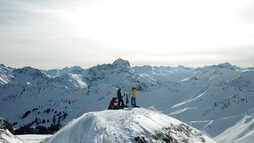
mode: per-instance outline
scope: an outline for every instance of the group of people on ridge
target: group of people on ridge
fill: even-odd
[[[123,97],[121,93],[121,89],[120,87],[117,91],[117,98],[116,97],[113,97],[111,101],[110,102],[108,109],[110,110],[111,108],[111,110],[118,109],[123,109],[124,107],[128,107],[129,100],[129,96],[131,95],[127,94],[124,94],[125,99],[126,103],[125,105],[124,102]],[[131,97],[132,95],[131,99],[131,103],[132,107],[139,107],[136,104],[137,89],[134,87],[132,88]],[[117,102],[117,106],[115,106],[115,103]],[[117,99],[117,101],[115,100]]]

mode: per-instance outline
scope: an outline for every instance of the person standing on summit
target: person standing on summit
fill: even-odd
[[[120,108],[125,106],[124,105],[121,93],[121,88],[119,88],[117,92],[118,104],[119,109]],[[121,103],[121,107],[120,105]]]
[[[136,102],[137,90],[134,86],[132,89],[132,94],[131,92],[132,97],[131,100],[131,105],[134,107],[136,107]]]

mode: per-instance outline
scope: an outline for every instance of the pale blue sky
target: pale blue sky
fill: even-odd
[[[86,68],[100,64],[107,63],[111,63],[119,57],[130,61],[132,66],[139,65],[157,65],[174,66],[181,65],[194,67],[228,62],[243,67],[254,67],[254,1],[250,0],[160,0],[149,0],[0,0],[0,63],[14,67],[30,66],[41,69],[63,68],[63,67],[76,65]]]

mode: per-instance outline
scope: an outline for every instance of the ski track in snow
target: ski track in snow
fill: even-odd
[[[203,96],[207,91],[206,91],[202,93],[201,94],[194,98],[190,98],[187,100],[172,106],[172,108],[175,108],[183,105],[191,102],[194,101],[199,98]]]
[[[188,108],[184,108],[176,111],[169,114],[167,115],[172,115],[184,113],[186,111],[190,110],[197,109],[197,107],[190,107]]]

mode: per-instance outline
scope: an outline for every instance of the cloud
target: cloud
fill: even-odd
[[[194,66],[205,64],[231,61],[245,65],[250,65],[251,61],[249,61],[254,53],[251,47],[254,47],[254,26],[247,23],[251,20],[252,10],[250,1],[241,2],[237,1],[208,1],[198,0],[190,1],[186,0],[176,1],[136,1],[108,0],[93,1],[43,0],[32,1],[22,0],[2,0],[0,3],[0,61],[11,66],[34,65],[43,68],[55,67],[60,68],[69,65],[79,65],[87,67],[101,63],[111,62],[120,57],[127,59],[134,63],[153,64],[159,65],[178,64]]]
[[[251,0],[246,0],[241,4],[243,5],[236,14],[240,20],[244,23],[249,24],[253,24],[254,20],[254,8],[253,10],[254,2]]]

